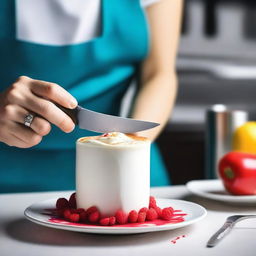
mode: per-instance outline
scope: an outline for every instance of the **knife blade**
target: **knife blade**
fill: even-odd
[[[101,113],[89,110],[78,105],[75,109],[68,109],[58,105],[65,113],[69,115],[76,125],[77,124],[79,128],[100,133],[117,132],[128,133],[132,133],[153,128],[159,126],[159,123],[138,120],[116,116]]]

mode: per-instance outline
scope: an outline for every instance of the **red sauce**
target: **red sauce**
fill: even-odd
[[[187,236],[185,235],[181,235],[183,236],[178,236],[174,239],[171,240],[171,243],[176,244],[177,240],[182,239],[180,238],[184,238]]]

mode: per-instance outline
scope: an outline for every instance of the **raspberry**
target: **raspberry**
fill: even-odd
[[[69,203],[67,199],[65,198],[59,198],[56,203],[56,208],[59,209],[64,209],[69,208]]]
[[[150,208],[146,213],[146,219],[150,221],[157,219],[158,215],[156,210],[154,208]]]
[[[70,214],[69,219],[71,222],[79,222],[80,216],[78,213],[72,213],[74,214]]]
[[[155,209],[158,215],[158,218],[160,218],[162,213],[162,209],[160,207],[156,207],[153,209]]]
[[[173,215],[173,211],[170,209],[173,209],[168,207],[163,209],[162,208],[161,218],[165,220],[171,220],[171,219]]]
[[[80,214],[81,213],[86,211],[82,208],[77,208],[79,209],[74,209],[73,212],[76,213]]]
[[[94,212],[99,210],[98,209],[96,206],[93,206],[89,208],[86,210],[87,215],[88,214],[89,215]]]
[[[127,215],[124,211],[120,210],[118,210],[115,215],[116,219],[116,222],[119,224],[123,224],[127,223],[128,216]]]
[[[129,213],[128,218],[128,222],[132,223],[136,223],[138,218],[138,214],[136,210],[133,210]]]
[[[97,223],[100,218],[100,213],[97,207],[95,206],[91,206],[93,207],[90,207],[86,210],[85,215],[86,213],[86,218],[88,218],[89,222],[95,223],[96,221]]]
[[[147,212],[148,210],[148,208],[146,207],[144,207],[140,209],[139,212],[139,213],[143,212]]]
[[[99,220],[100,225],[107,226],[109,225],[110,219],[111,218],[102,218],[104,219],[100,219],[100,222]]]
[[[157,207],[155,198],[152,196],[150,196],[149,207],[150,208],[156,208]]]
[[[137,222],[141,223],[145,222],[146,218],[146,214],[148,214],[144,211],[140,212],[139,211]]]
[[[79,213],[80,217],[80,221],[82,222],[86,222],[88,217],[88,213],[87,215],[86,211],[82,211],[84,212]]]
[[[70,208],[76,209],[77,205],[76,204],[76,193],[72,193],[69,199],[69,204]]]
[[[98,221],[100,218],[100,212],[97,210],[95,211],[88,215],[90,216],[88,218],[90,222],[94,223],[98,222]]]
[[[79,214],[79,219],[81,222],[85,222],[87,218],[87,215],[84,209],[83,208],[79,208],[77,209],[71,209],[71,214]]]
[[[115,225],[116,221],[116,217],[112,216],[109,218],[109,223],[110,227],[111,225]]]
[[[65,209],[67,210],[64,210],[63,215],[64,219],[69,220],[70,214],[71,216],[71,211],[69,209]]]

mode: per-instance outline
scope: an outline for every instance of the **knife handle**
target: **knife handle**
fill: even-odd
[[[69,116],[76,125],[78,124],[78,116],[77,118],[79,108],[81,107],[79,106],[75,107],[77,108],[72,109],[66,108],[57,104],[56,104],[58,108],[59,108]]]

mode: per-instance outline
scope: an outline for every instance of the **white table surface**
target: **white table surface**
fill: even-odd
[[[204,199],[191,195],[187,190],[185,186],[174,186],[170,187],[152,188],[151,194],[158,197],[179,199],[192,201],[205,207],[208,212],[207,216],[202,220],[190,226],[170,231],[166,231],[131,235],[95,235],[54,229],[41,226],[26,220],[23,214],[25,208],[33,203],[43,200],[62,196],[62,192],[30,193],[8,194],[0,195],[0,256],[10,256],[15,255],[22,256],[59,255],[63,256],[68,255],[72,256],[79,255],[87,256],[102,255],[120,256],[125,255],[141,256],[148,255],[170,255],[174,256],[185,255],[222,255],[243,256],[256,255],[256,219],[249,219],[236,224],[236,225],[230,234],[214,248],[207,248],[206,244],[209,238],[223,223],[228,215],[239,214],[256,214],[256,206],[248,206],[230,205],[214,201]],[[182,235],[186,235],[186,237],[178,240],[176,244],[171,243],[171,240]]]

